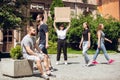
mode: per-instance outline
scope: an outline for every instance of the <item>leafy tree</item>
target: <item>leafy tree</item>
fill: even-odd
[[[81,0],[85,3],[87,3],[88,0]]]
[[[50,13],[53,20],[54,18],[54,8],[57,7],[64,7],[63,1],[61,0],[53,0],[53,1],[50,7]]]
[[[13,1],[9,0],[0,0],[0,27],[3,28],[14,28],[19,25],[21,25],[22,21],[24,18],[22,14],[19,9],[20,9],[21,5],[27,5],[28,1],[27,3],[27,0],[15,0],[17,1],[11,0]]]
[[[53,22],[52,18],[48,17],[47,24],[48,24],[49,32],[49,40],[53,42],[55,42],[57,39],[56,33],[53,26]]]

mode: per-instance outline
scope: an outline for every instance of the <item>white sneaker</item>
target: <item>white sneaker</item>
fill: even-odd
[[[57,60],[56,65],[59,65],[59,62]]]
[[[42,77],[42,78],[46,80],[50,80],[49,79],[48,75],[44,74],[40,76]]]
[[[66,65],[69,63],[65,62],[65,66]]]
[[[94,64],[90,62],[90,63],[87,64],[87,67],[94,66]]]

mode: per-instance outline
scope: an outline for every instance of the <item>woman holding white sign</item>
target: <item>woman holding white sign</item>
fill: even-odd
[[[56,64],[58,65],[60,60],[61,52],[62,48],[63,49],[64,59],[66,66],[68,64],[67,61],[67,48],[66,37],[67,31],[68,31],[70,27],[70,22],[67,28],[64,27],[64,24],[62,24],[59,26],[59,30],[56,26],[56,23],[54,21],[54,27],[57,34],[58,39],[57,46],[57,60]]]

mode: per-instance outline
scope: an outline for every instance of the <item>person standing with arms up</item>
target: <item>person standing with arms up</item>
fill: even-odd
[[[98,44],[96,52],[93,58],[92,62],[89,63],[88,66],[92,64],[94,64],[94,65],[99,63],[96,61],[96,59],[97,57],[100,52],[100,50],[102,50],[106,59],[108,62],[108,64],[110,64],[114,62],[114,60],[109,58],[109,57],[106,50],[105,46],[104,42],[105,44],[105,40],[111,43],[112,43],[112,41],[106,38],[105,39],[105,35],[103,31],[104,27],[104,25],[103,24],[99,24],[98,28],[97,29],[97,37],[98,39],[97,46]]]
[[[59,30],[56,26],[56,23],[54,22],[53,26],[54,24],[54,28],[57,34],[58,39],[57,44],[57,62],[56,63],[58,66],[60,59],[62,49],[63,51],[65,64],[67,65],[68,64],[67,61],[67,48],[66,35],[70,27],[70,21],[68,26],[65,30],[64,24],[62,24],[59,26]]]
[[[82,34],[82,36],[79,47],[81,49],[83,49],[82,53],[84,57],[86,65],[87,64],[89,64],[87,63],[91,60],[89,60],[87,52],[90,47],[91,42],[90,39],[90,35],[91,35],[89,27],[87,22],[84,22],[83,25],[84,30]]]

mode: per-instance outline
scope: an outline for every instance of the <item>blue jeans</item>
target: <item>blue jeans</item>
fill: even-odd
[[[101,49],[102,51],[103,52],[106,59],[107,60],[109,60],[109,57],[106,50],[105,46],[103,42],[101,42],[101,44],[100,48],[97,48],[96,52],[93,58],[93,60],[96,60],[97,57],[100,52]]]
[[[85,63],[88,64],[89,60],[87,52],[88,50],[88,41],[83,41],[83,42],[82,46],[83,50],[82,52],[85,60]]]
[[[47,50],[45,46],[45,44],[40,44],[39,47],[42,51],[44,54],[48,54]]]

